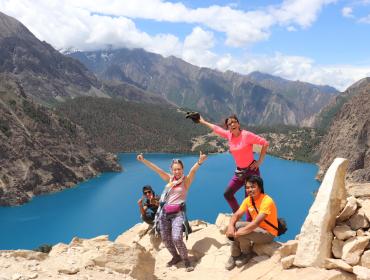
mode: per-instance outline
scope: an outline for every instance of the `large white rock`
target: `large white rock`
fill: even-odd
[[[356,232],[351,229],[348,225],[344,224],[343,225],[339,225],[334,228],[333,232],[336,238],[340,240],[346,240],[349,238],[356,236]]]
[[[357,201],[355,197],[352,196],[347,198],[347,203],[342,211],[337,217],[337,222],[341,222],[346,220],[354,214],[357,208]]]
[[[346,262],[351,265],[355,265],[359,263],[360,257],[364,250],[368,244],[370,239],[370,237],[366,236],[362,236],[358,237],[354,237],[349,239],[344,243],[343,250],[342,259]]]
[[[301,267],[307,267],[311,266],[318,267],[322,266],[326,258],[331,257],[331,247],[333,236],[332,231],[335,225],[336,217],[341,208],[341,201],[345,199],[346,195],[345,184],[345,175],[348,164],[348,160],[341,158],[336,158],[329,168],[320,187],[315,200],[302,227],[299,239],[294,265]]]

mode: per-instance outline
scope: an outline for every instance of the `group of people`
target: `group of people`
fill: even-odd
[[[215,133],[228,141],[229,149],[236,163],[236,169],[224,193],[225,198],[232,210],[233,213],[225,235],[231,240],[231,255],[224,268],[230,270],[237,266],[241,266],[247,263],[253,256],[252,245],[256,243],[267,243],[272,241],[277,235],[278,222],[277,217],[277,209],[273,199],[264,193],[263,181],[260,175],[259,167],[262,163],[266,154],[269,143],[263,138],[249,131],[241,129],[239,121],[235,115],[228,117],[225,121],[225,129],[221,127],[204,120],[197,112],[189,116],[193,121],[209,128]],[[184,224],[186,222],[185,205],[187,193],[197,171],[207,158],[201,151],[199,157],[186,176],[184,173],[184,166],[181,160],[177,159],[172,160],[169,174],[156,165],[148,160],[141,154],[137,155],[137,160],[143,163],[159,175],[167,183],[161,196],[156,196],[151,186],[143,186],[143,197],[138,202],[143,221],[152,224],[158,224],[161,237],[172,258],[167,264],[168,268],[183,260],[187,272],[195,269],[189,260],[187,248],[183,240]],[[243,185],[245,189],[245,198],[240,206],[234,195]],[[262,146],[258,160],[253,159],[253,144]],[[239,221],[245,214],[247,218],[244,222]]]

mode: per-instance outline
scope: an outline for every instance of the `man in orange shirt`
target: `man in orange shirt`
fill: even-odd
[[[277,216],[277,210],[274,202],[271,197],[270,197],[264,193],[263,180],[258,176],[254,175],[246,179],[246,183],[245,185],[248,196],[243,202],[237,212],[234,213],[229,223],[226,235],[232,241],[231,248],[231,256],[226,264],[225,268],[229,270],[233,269],[236,266],[241,266],[247,263],[253,255],[252,254],[252,243],[267,243],[272,242],[277,235],[277,229],[278,225]],[[247,211],[251,214],[252,220],[251,222],[238,222]]]

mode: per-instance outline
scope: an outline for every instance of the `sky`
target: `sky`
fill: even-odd
[[[236,0],[232,1],[220,0],[186,0],[182,1],[142,0],[0,0],[0,11],[21,21],[36,37],[47,42],[60,51],[69,51],[80,50],[87,51],[111,48],[141,48],[167,57],[173,55],[195,65],[225,71],[230,70],[243,74],[247,74],[253,71],[260,71],[291,80],[298,80],[323,85],[330,85],[342,91],[355,82],[370,75],[370,0]]]

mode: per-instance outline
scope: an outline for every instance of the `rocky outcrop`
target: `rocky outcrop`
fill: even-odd
[[[336,115],[328,131],[321,144],[321,156],[319,162],[320,170],[319,168],[318,178],[321,179],[332,161],[337,157],[347,158],[349,161],[347,176],[347,181],[352,182],[365,183],[370,181],[370,129],[370,78],[366,78],[357,83],[357,85],[349,88],[344,94],[350,97],[346,103],[342,106],[340,111]]]
[[[89,139],[83,129],[67,119],[56,114],[51,110],[35,103],[25,94],[23,89],[13,75],[0,75],[0,201],[0,205],[13,205],[25,203],[35,195],[57,191],[71,187],[77,183],[97,175],[102,172],[109,171],[117,171],[121,170],[115,155],[106,152]]]
[[[346,198],[345,194],[344,179],[348,161],[344,159],[336,159],[330,167],[320,187],[315,200],[303,225],[301,230],[297,252],[294,262],[295,265],[303,267],[314,266],[320,267],[326,258],[330,257],[331,253],[331,244],[333,237],[332,230],[335,224],[335,218],[340,209],[342,200]]]

